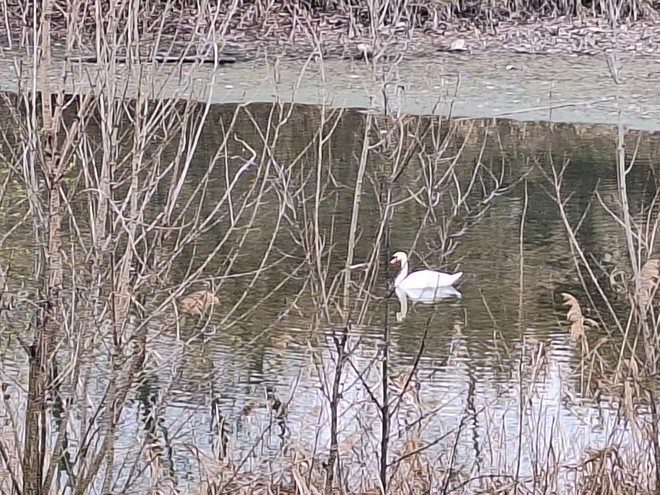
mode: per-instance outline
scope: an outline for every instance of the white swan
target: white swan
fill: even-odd
[[[392,257],[390,261],[391,264],[401,263],[401,270],[397,275],[394,282],[395,288],[400,288],[404,290],[429,288],[450,287],[459,280],[464,272],[457,272],[453,274],[449,274],[428,269],[416,271],[409,274],[408,263],[408,256],[403,252],[396,252]]]

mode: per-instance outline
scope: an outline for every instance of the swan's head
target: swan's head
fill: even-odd
[[[402,265],[406,263],[407,261],[407,255],[403,252],[396,252],[394,254],[390,260],[390,264],[395,264],[399,263]]]

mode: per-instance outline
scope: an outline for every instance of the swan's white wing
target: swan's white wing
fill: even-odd
[[[461,278],[463,274],[462,272],[458,272],[453,274],[450,274],[438,272],[438,286],[442,287],[445,286],[450,286],[457,282]]]
[[[405,288],[445,287],[450,286],[460,279],[463,274],[461,271],[454,274],[450,274],[428,270],[420,270],[409,274],[400,284],[401,288]]]

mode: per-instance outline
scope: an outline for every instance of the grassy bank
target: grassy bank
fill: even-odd
[[[461,20],[490,25],[496,25],[498,21],[526,19],[537,19],[541,17],[569,16],[584,17],[588,16],[601,17],[613,23],[623,22],[652,17],[658,12],[658,4],[649,0],[625,0],[621,2],[610,0],[551,0],[547,1],[533,0],[424,0],[417,1],[403,0],[281,0],[274,2],[268,2],[264,0],[246,0],[240,2],[240,8],[251,9],[264,13],[271,9],[275,11],[280,9],[290,12],[298,10],[318,15],[327,14],[337,14],[349,16],[353,22],[366,24],[375,23],[390,24],[404,21],[411,27],[425,27],[429,22],[438,21],[452,22]]]
[[[529,0],[418,0],[234,0],[230,1],[150,0],[120,5],[104,1],[56,0],[51,20],[51,34],[69,49],[89,51],[95,46],[97,26],[133,26],[133,33],[124,32],[117,40],[123,47],[140,45],[146,53],[153,48],[155,38],[164,36],[177,44],[177,51],[186,43],[189,50],[206,52],[212,44],[243,58],[252,58],[265,48],[270,52],[309,56],[315,52],[323,55],[344,57],[426,53],[430,50],[467,51],[498,49],[529,53],[567,52],[592,54],[611,49],[651,53],[660,39],[660,30],[654,25],[660,11],[660,4],[649,0]],[[41,14],[41,3],[2,0],[5,15],[0,27],[7,44],[31,44],[33,26]],[[67,33],[74,33],[76,39],[68,39]]]
[[[180,13],[186,16],[201,16],[214,11],[224,16],[231,15],[248,22],[259,24],[268,21],[270,15],[308,15],[311,19],[321,16],[336,16],[335,22],[349,21],[358,25],[388,25],[404,22],[411,28],[423,28],[436,21],[441,22],[465,21],[497,26],[498,21],[533,19],[561,16],[578,17],[599,17],[614,24],[645,19],[654,20],[660,10],[660,4],[651,0],[491,0],[288,0],[237,0],[229,1],[207,0],[148,0],[139,2],[138,13],[146,20],[162,15],[175,16]],[[93,2],[78,0],[57,0],[53,21],[62,23],[72,11],[81,16],[88,16],[99,8],[106,14],[111,10],[109,1]],[[21,18],[29,25],[31,16],[25,14],[35,6],[34,1],[3,0],[4,7],[13,18]]]

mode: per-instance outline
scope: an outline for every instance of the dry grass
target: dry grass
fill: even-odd
[[[77,3],[70,6],[82,16],[65,32],[67,47],[75,46],[88,22],[97,30],[98,93],[68,95],[52,81],[23,80],[21,96],[3,94],[8,124],[2,133],[2,252],[22,248],[21,255],[2,257],[0,287],[21,297],[3,297],[3,332],[18,340],[22,370],[14,374],[4,363],[0,375],[13,389],[1,397],[0,489],[24,495],[98,492],[310,494],[441,493],[651,493],[657,490],[660,452],[652,379],[658,368],[657,266],[655,243],[658,221],[657,198],[633,212],[626,187],[634,158],[625,154],[623,130],[616,133],[617,209],[594,192],[590,206],[610,214],[626,252],[620,256],[622,277],[610,277],[582,246],[579,227],[567,210],[571,198],[565,183],[570,163],[524,161],[514,176],[501,153],[486,156],[486,139],[499,128],[485,124],[486,134],[478,134],[479,123],[397,116],[351,115],[359,127],[344,127],[346,112],[340,109],[314,108],[316,127],[310,129],[294,121],[293,105],[238,106],[223,114],[180,96],[167,101],[126,100],[124,82],[117,77],[117,46],[139,44],[145,21],[134,2],[118,5]],[[460,265],[459,246],[477,226],[488,222],[494,204],[519,193],[511,212],[518,235],[515,261],[506,268],[518,299],[516,350],[509,348],[487,296],[482,302],[492,320],[495,366],[508,371],[513,409],[506,420],[478,401],[485,393],[469,365],[458,408],[449,411],[448,399],[423,393],[437,371],[425,367],[434,315],[429,316],[404,367],[395,358],[398,349],[384,288],[394,221],[415,223],[407,249],[434,266]],[[563,292],[567,304],[556,324],[578,340],[568,382],[558,401],[567,408],[591,399],[590,411],[618,415],[605,423],[608,445],[584,452],[575,449],[559,409],[545,409],[544,382],[557,365],[546,341],[528,339],[525,296],[530,286],[525,238],[532,200],[527,190],[532,173],[541,177],[556,206],[582,292]],[[284,389],[264,383],[262,396],[240,403],[230,401],[236,364],[267,352],[257,342],[268,338],[275,350],[271,383],[279,379],[277,367],[290,369],[282,351],[299,345],[305,358]],[[423,18],[428,5],[327,3],[290,7],[351,10],[352,22],[395,23],[412,14]],[[32,65],[38,77],[52,67],[50,25],[64,19],[55,0],[34,13],[31,35],[41,45]],[[446,362],[469,364],[472,352],[462,334],[469,315],[453,322]],[[290,409],[308,406],[298,385],[304,376],[315,381],[318,404],[305,410],[300,431],[291,432]],[[205,423],[198,424],[193,406],[182,413],[177,404],[183,386],[196,386]],[[254,23],[275,15],[282,4],[232,2],[230,9],[255,10]],[[272,335],[295,313],[303,315],[297,337]],[[209,39],[223,41],[227,17],[219,25],[196,23]],[[230,349],[231,359],[219,363],[209,354],[211,337]],[[256,331],[250,319],[259,309],[278,308]],[[178,307],[200,318],[194,328],[178,318]],[[617,308],[606,282],[622,280]],[[432,4],[445,16],[459,16],[450,5]],[[341,202],[349,213],[340,223],[332,213]],[[489,15],[498,7],[487,3],[471,16]],[[564,7],[543,3],[537,8],[559,14]],[[619,17],[642,15],[631,3]],[[366,328],[378,328],[378,338],[366,339]],[[294,131],[302,149],[287,145]],[[356,147],[330,146],[331,141],[357,143]],[[214,289],[194,290],[211,279]],[[154,12],[161,3],[138,4]],[[509,3],[507,16],[523,6]],[[513,418],[514,432],[502,425]],[[339,169],[339,160],[355,165]],[[174,409],[180,424],[167,415]]]
[[[108,1],[52,0],[52,36],[74,56],[81,50],[87,55],[96,48],[96,25],[112,18],[121,26],[136,25],[132,37],[142,38],[131,42],[118,30],[118,50],[123,56],[138,48],[145,57],[153,55],[155,46],[164,54],[208,57],[215,47],[242,58],[251,59],[264,47],[276,52],[286,48],[287,53],[307,56],[318,50],[326,56],[380,56],[388,46],[396,46],[395,54],[408,49],[420,54],[441,47],[447,48],[457,39],[471,41],[472,49],[479,49],[483,40],[498,46],[515,44],[518,51],[537,52],[559,46],[565,51],[592,53],[611,46],[634,46],[636,42],[645,44],[648,32],[655,32],[654,24],[659,12],[657,3],[650,0],[490,0],[484,1],[462,0],[235,0],[220,2],[213,0],[152,0],[137,2],[130,8],[118,8]],[[1,0],[5,15],[0,28],[10,44],[32,45],[31,32],[35,25],[34,7],[42,2]],[[613,45],[611,28],[627,24],[627,29]],[[67,31],[77,33],[67,42]],[[634,30],[635,22],[645,23]],[[210,30],[215,33],[213,39],[209,37]]]
[[[378,0],[370,2],[363,0],[278,0],[274,1],[254,0],[239,0],[231,2],[180,0],[150,0],[140,3],[140,14],[146,23],[141,26],[146,32],[150,30],[149,25],[164,14],[169,17],[179,16],[191,26],[190,15],[198,15],[205,9],[218,10],[223,16],[234,11],[240,16],[257,24],[267,21],[269,17],[284,14],[334,15],[340,21],[349,20],[358,24],[376,22],[387,25],[403,22],[412,28],[422,26],[430,22],[465,20],[492,22],[538,16],[598,16],[617,21],[635,20],[654,15],[657,10],[655,3],[648,0],[628,0],[616,3],[609,0],[590,2],[583,0],[490,0],[478,2],[467,0]],[[90,28],[94,22],[93,11],[98,7],[105,15],[110,9],[108,1],[100,1],[98,6],[84,2],[74,3],[76,15],[85,20]],[[55,10],[52,18],[55,23],[66,22],[67,0],[54,0]],[[5,0],[8,10],[16,12],[29,12],[34,4],[30,1]],[[174,25],[166,28],[165,33],[175,32]],[[23,21],[31,26],[32,20],[26,15]]]
[[[634,0],[618,3],[607,1],[588,2],[572,0],[531,1],[515,0],[508,1],[490,0],[477,2],[469,0],[423,0],[416,2],[405,0],[394,0],[371,2],[356,0],[311,0],[307,2],[301,1],[281,2],[290,8],[297,6],[304,6],[311,10],[353,12],[354,16],[368,20],[377,15],[380,20],[402,20],[413,25],[420,25],[430,20],[438,19],[444,21],[450,21],[466,19],[491,23],[501,20],[518,19],[534,16],[586,16],[590,15],[608,17],[614,20],[633,20],[653,14],[656,8],[654,2]],[[260,2],[254,1],[247,4]]]

